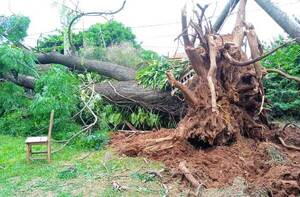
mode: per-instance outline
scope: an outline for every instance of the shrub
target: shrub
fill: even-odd
[[[132,43],[126,42],[128,43],[122,43],[117,45],[113,45],[107,48],[106,49],[104,58],[106,61],[115,63],[121,65],[129,67],[135,67],[142,62],[142,60],[139,56],[139,51],[138,49],[134,47]]]
[[[292,117],[296,119],[300,119],[300,85],[296,81],[292,81],[283,77],[278,74],[274,73],[270,73],[265,77],[264,84],[266,91],[266,95],[268,99],[272,101],[272,110],[271,115],[275,117]],[[291,75],[300,76],[300,45],[295,43],[280,49],[271,55],[266,58],[262,61],[264,67],[271,68],[276,68],[284,71]],[[268,50],[277,46],[283,43],[284,41],[282,37],[280,37],[272,43],[264,47]]]

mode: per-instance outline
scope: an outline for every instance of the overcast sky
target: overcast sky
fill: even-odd
[[[207,16],[211,16],[213,21],[228,0],[127,0],[125,7],[121,12],[114,16],[114,19],[121,22],[127,26],[131,27],[137,38],[144,48],[153,50],[165,55],[172,55],[176,49],[179,43],[173,41],[180,33],[180,10],[186,2],[191,10],[192,2],[199,3],[203,5],[207,3],[210,4]],[[28,32],[28,36],[25,41],[26,45],[34,46],[38,37],[43,33],[43,35],[51,33],[53,30],[61,28],[60,17],[59,10],[63,0],[0,0],[0,12],[2,15],[21,14],[29,17],[31,21]],[[261,40],[269,41],[280,34],[284,34],[283,30],[256,4],[254,0],[248,0],[246,12],[247,12],[246,20],[255,25],[258,34]],[[79,6],[80,10],[85,12],[94,11],[105,11],[118,9],[124,0],[79,0]],[[271,0],[291,15],[299,16],[300,4],[300,0]],[[98,22],[106,21],[100,17],[83,17],[75,27],[77,29],[86,29],[91,25]],[[226,33],[230,31],[234,24],[235,16],[233,13],[227,20],[225,25],[222,29],[222,33]],[[70,7],[74,7],[71,1],[76,2],[76,0],[65,0],[65,3]],[[182,48],[179,44],[180,51]]]

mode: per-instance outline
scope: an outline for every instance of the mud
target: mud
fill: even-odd
[[[247,181],[248,194],[257,195],[257,191],[264,191],[270,196],[300,196],[300,151],[288,150],[280,145],[272,142],[266,142],[256,141],[252,139],[243,137],[230,145],[226,146],[205,146],[197,144],[192,141],[178,141],[170,148],[159,151],[145,151],[145,142],[149,140],[164,138],[174,134],[174,130],[163,129],[155,132],[144,134],[135,134],[115,133],[112,135],[111,146],[115,148],[120,154],[124,154],[128,156],[145,156],[150,159],[162,162],[168,167],[169,171],[174,173],[178,172],[178,168],[179,162],[184,160],[187,162],[187,166],[195,177],[207,188],[216,188],[225,187],[232,184],[237,177],[242,177]],[[286,137],[287,142],[297,145],[298,141],[295,139],[300,139],[300,132],[294,128],[285,129],[285,136],[293,136],[291,140]]]

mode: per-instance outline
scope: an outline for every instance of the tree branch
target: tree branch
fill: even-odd
[[[171,86],[173,86],[179,89],[182,93],[186,101],[190,105],[194,105],[198,103],[198,101],[196,97],[192,91],[185,85],[176,80],[174,76],[171,71],[168,71],[166,74],[169,82]]]
[[[90,12],[82,13],[74,17],[70,22],[68,28],[68,40],[70,44],[71,48],[75,48],[73,42],[72,43],[71,33],[71,29],[73,24],[80,18],[84,16],[98,16],[107,15],[111,15],[115,14],[119,12],[124,8],[126,1],[127,0],[124,0],[124,1],[121,7],[118,9],[114,11],[108,12]]]
[[[185,47],[189,47],[187,46],[191,47],[192,45],[192,44],[189,38],[188,32],[187,17],[186,4],[182,9],[181,15],[182,31],[182,35]]]
[[[215,112],[217,111],[216,94],[215,88],[214,81],[216,77],[216,73],[215,73],[217,68],[216,59],[217,53],[216,44],[214,39],[212,35],[209,35],[208,37],[209,51],[210,63],[210,67],[207,76],[208,84],[210,89],[211,95],[211,99],[212,111]]]
[[[295,41],[295,39],[291,39],[293,40],[290,40],[279,46],[264,54],[256,58],[250,60],[244,61],[246,62],[241,62],[237,60],[235,60],[226,50],[223,54],[230,63],[237,66],[247,66],[263,59],[272,54],[281,48],[282,48]]]
[[[295,76],[290,75],[278,69],[274,68],[266,68],[268,69],[264,69],[268,72],[275,72],[288,79],[293,80],[294,80],[300,83],[300,78]]]
[[[241,47],[242,45],[243,40],[244,36],[244,30],[243,30],[245,18],[245,9],[247,1],[248,0],[240,0],[240,3],[238,12],[236,20],[236,23],[232,33],[233,35],[233,42],[234,42],[236,46]]]
[[[102,75],[116,79],[122,81],[134,80],[135,78],[136,72],[134,69],[127,67],[107,62],[86,59],[75,56],[67,56],[54,52],[50,52],[52,53],[42,54],[37,54],[37,59],[39,63],[44,64],[48,64],[52,63],[61,64],[66,66],[72,69],[74,69],[82,71],[91,71],[96,72]]]

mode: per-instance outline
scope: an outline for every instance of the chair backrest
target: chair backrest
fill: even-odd
[[[51,135],[53,127],[54,117],[54,110],[52,110],[50,115],[50,119],[48,133],[48,141],[52,140],[51,139]]]

